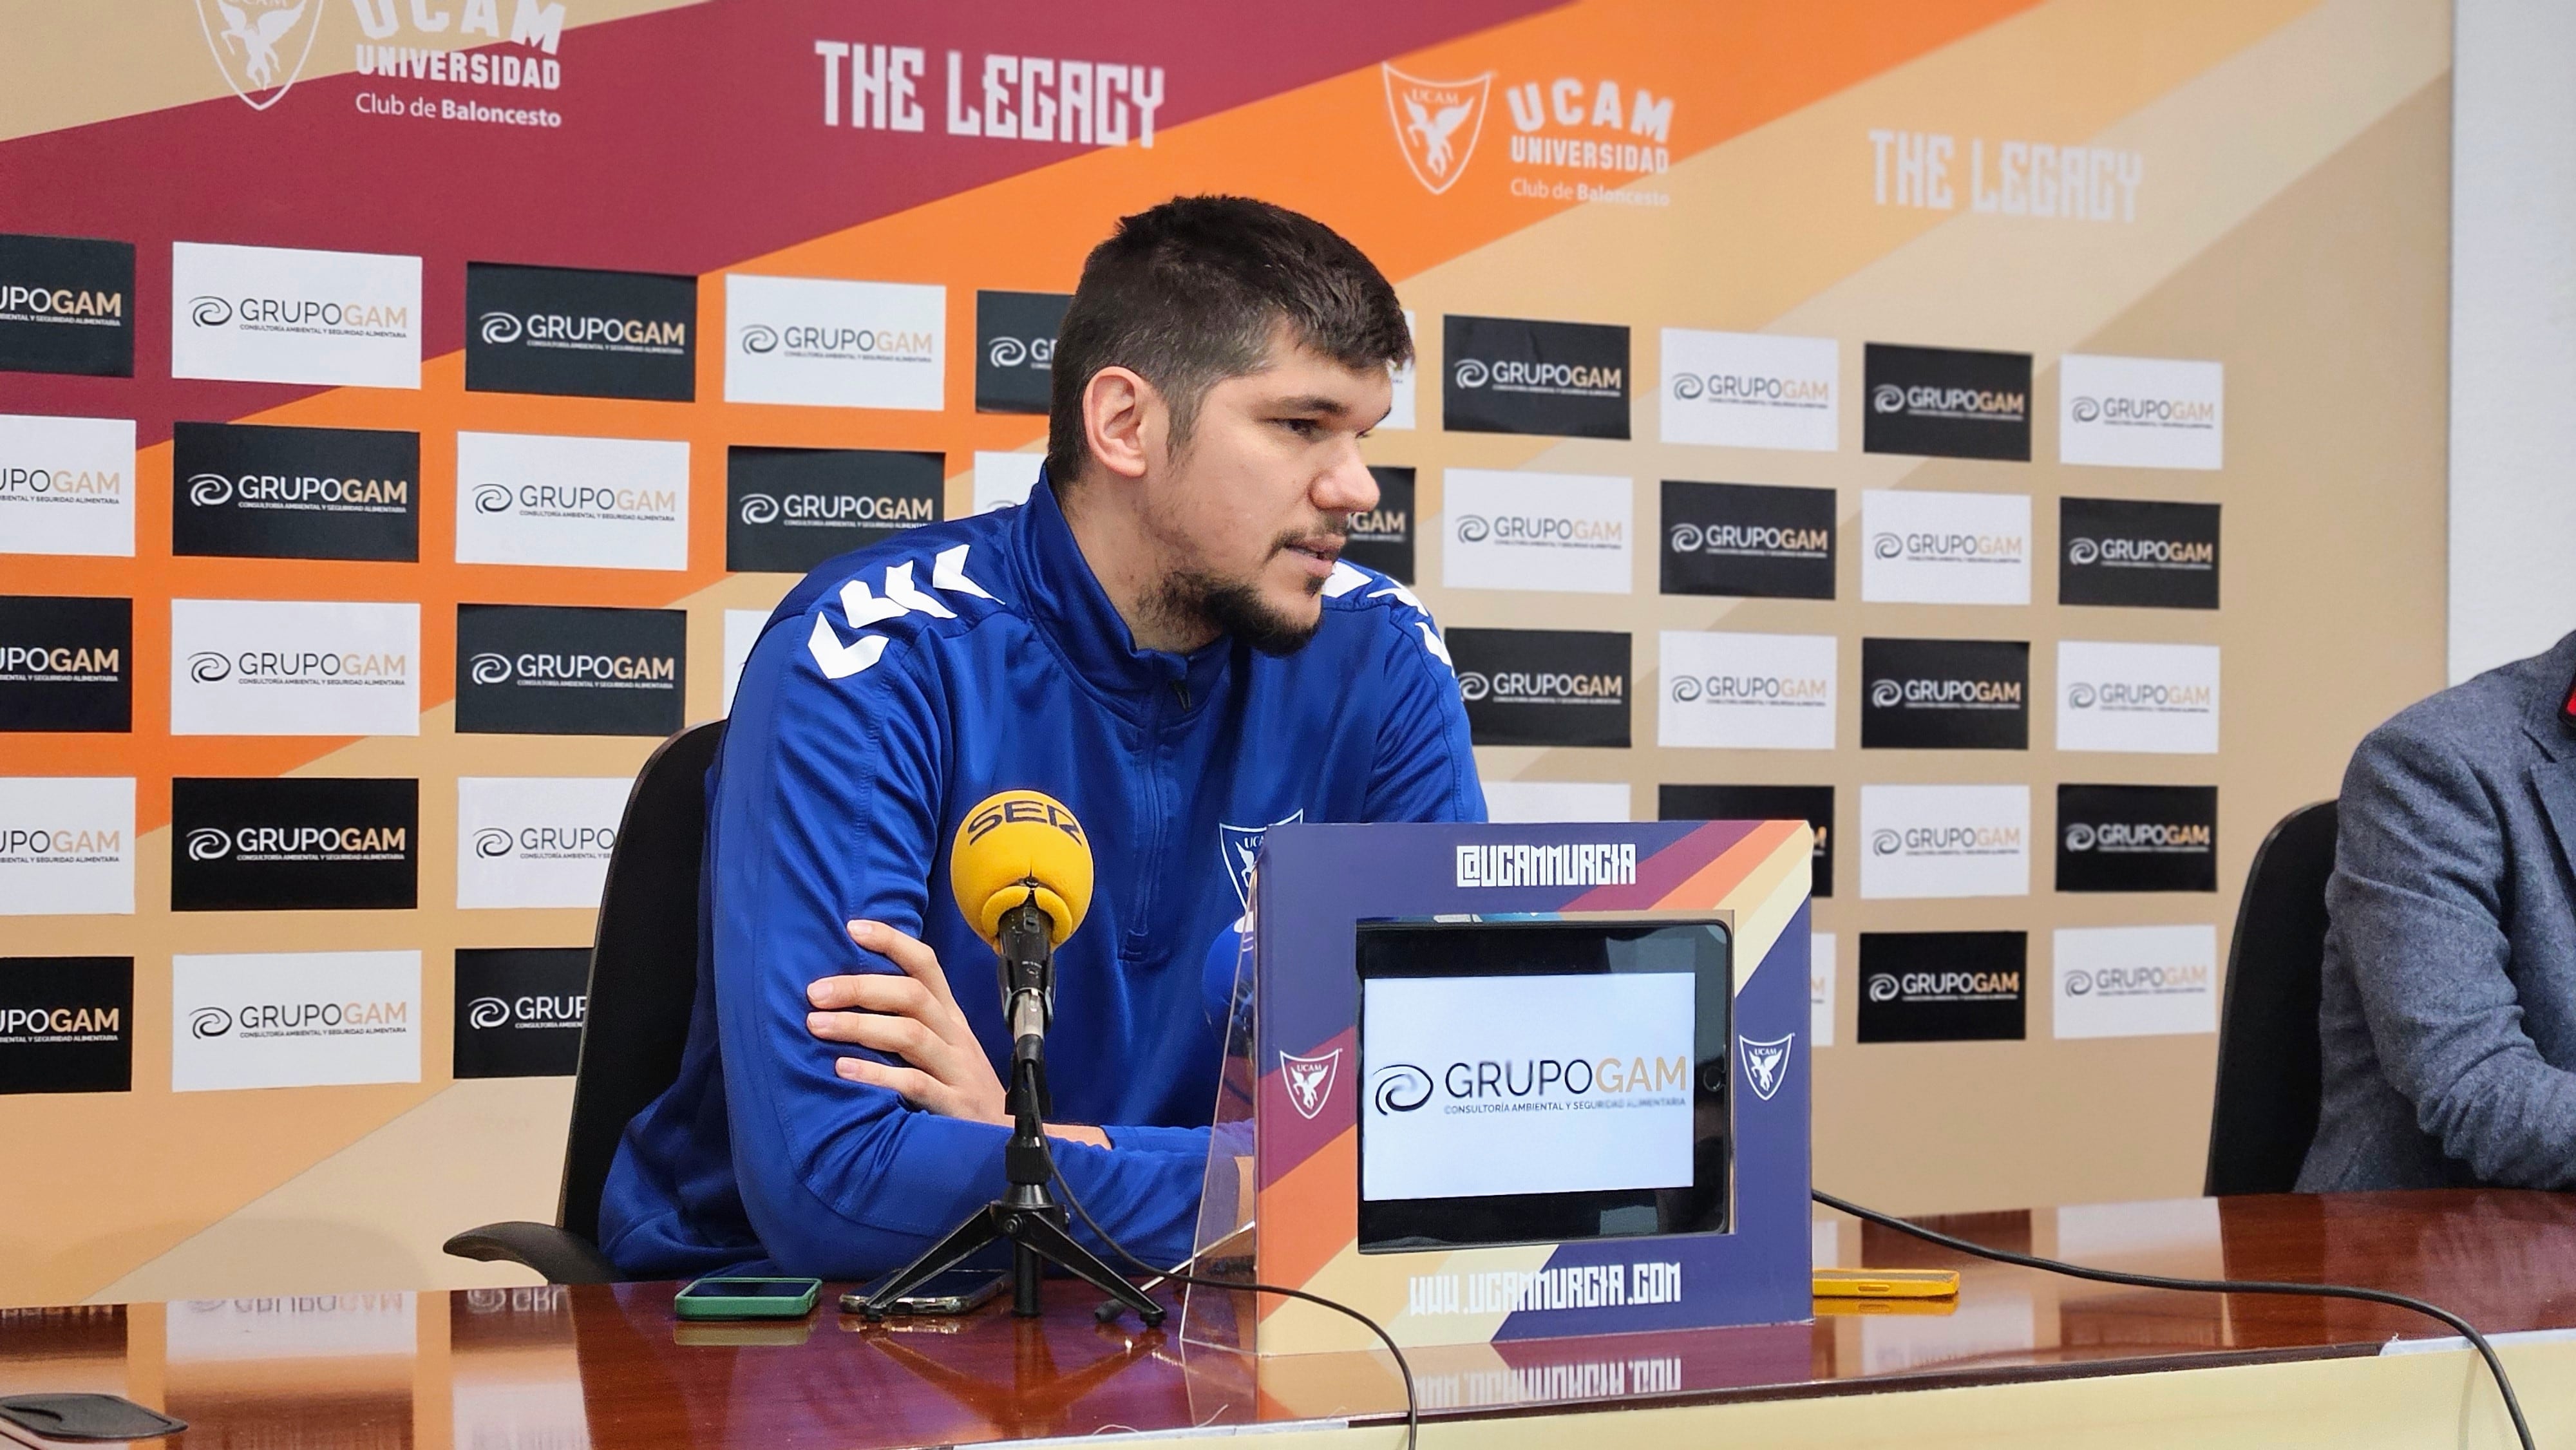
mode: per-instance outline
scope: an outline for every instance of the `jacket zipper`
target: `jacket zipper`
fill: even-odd
[[[1169,816],[1164,807],[1165,741],[1165,708],[1157,697],[1148,721],[1149,767],[1146,773],[1145,818],[1152,823],[1145,849],[1139,859],[1136,927],[1128,933],[1128,943],[1122,943],[1122,957],[1140,958],[1152,939],[1156,880],[1160,873]],[[1174,682],[1175,693],[1185,695],[1178,680]]]

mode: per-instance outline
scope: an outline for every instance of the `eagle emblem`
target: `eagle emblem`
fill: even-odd
[[[195,0],[200,24],[219,69],[235,93],[255,110],[266,110],[281,99],[299,76],[320,28],[314,0],[295,0],[289,5],[277,0]],[[300,46],[293,34],[302,28]]]
[[[1463,173],[1475,149],[1487,107],[1492,72],[1461,81],[1434,81],[1412,76],[1382,62],[1381,71],[1390,116],[1404,159],[1418,181],[1435,195],[1447,191]]]
[[[1747,1080],[1758,1100],[1767,1101],[1772,1099],[1785,1081],[1795,1033],[1767,1041],[1739,1039],[1739,1048]]]
[[[1242,826],[1223,823],[1219,825],[1221,862],[1245,910],[1251,911],[1253,874],[1267,831],[1273,827],[1301,822],[1304,814],[1301,808],[1284,819],[1260,826]]]
[[[1316,1056],[1299,1056],[1282,1051],[1280,1055],[1282,1075],[1292,1106],[1303,1118],[1311,1120],[1318,1116],[1331,1095],[1343,1049],[1338,1049]]]

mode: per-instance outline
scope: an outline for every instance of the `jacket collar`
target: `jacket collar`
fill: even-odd
[[[2525,728],[2550,761],[2567,760],[2576,755],[2576,735],[2560,717],[2568,706],[2571,690],[2576,690],[2576,633],[2570,633],[2535,661],[2540,669],[2525,715]]]
[[[1234,642],[1224,637],[1189,655],[1137,648],[1129,628],[1106,595],[1063,514],[1050,478],[1043,468],[1026,504],[1018,510],[1017,561],[1025,586],[1027,612],[1084,681],[1101,694],[1140,703],[1159,692],[1163,704],[1179,708],[1184,693],[1192,713],[1210,696],[1224,670]]]

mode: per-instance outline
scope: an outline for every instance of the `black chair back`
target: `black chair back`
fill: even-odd
[[[699,944],[700,870],[706,831],[706,777],[723,736],[720,719],[673,735],[655,750],[636,778],[613,845],[598,916],[556,1225],[595,1245],[604,1180],[627,1123],[676,1079],[693,1006]]]
[[[2330,799],[2293,810],[2275,826],[2254,855],[2230,948],[2219,1030],[2217,1070],[2204,1192],[2210,1196],[2290,1192],[2318,1126],[2322,1085],[2319,1021],[2322,958],[2327,927],[2325,889],[2334,865],[2339,811]]]

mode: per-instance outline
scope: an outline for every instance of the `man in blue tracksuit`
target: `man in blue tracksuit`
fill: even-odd
[[[698,992],[679,1079],[629,1125],[606,1183],[601,1246],[627,1274],[674,1278],[728,1269],[867,1279],[906,1262],[1003,1189],[1005,1034],[991,957],[947,892],[949,846],[963,813],[995,790],[1033,787],[1064,801],[1083,823],[1098,864],[1091,913],[1057,955],[1057,997],[1048,1047],[1056,1154],[1066,1181],[1103,1227],[1148,1261],[1174,1264],[1190,1254],[1221,1044],[1200,993],[1201,959],[1245,909],[1246,876],[1264,828],[1285,821],[1482,820],[1483,807],[1458,690],[1437,628],[1405,587],[1338,559],[1348,516],[1376,504],[1357,441],[1388,412],[1391,366],[1410,358],[1410,338],[1391,286],[1354,247],[1315,221],[1255,201],[1201,196],[1131,216],[1089,258],[1055,351],[1048,465],[1026,506],[921,528],[822,565],[780,603],[744,668],[711,790]]]

